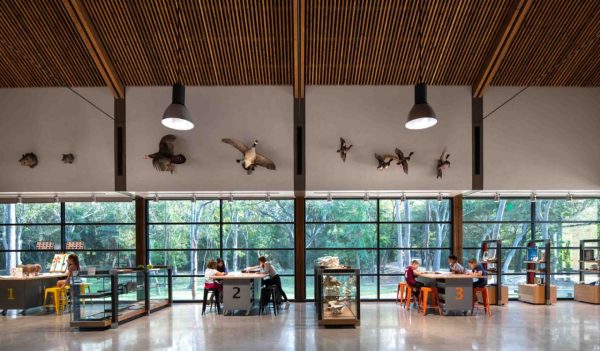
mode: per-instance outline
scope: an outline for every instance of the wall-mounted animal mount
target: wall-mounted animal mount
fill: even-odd
[[[398,158],[397,165],[402,165],[403,170],[407,175],[408,173],[408,161],[410,161],[411,157],[414,153],[415,152],[410,152],[408,156],[405,156],[403,152],[398,148],[397,149],[396,147],[395,152]]]
[[[67,154],[62,154],[62,158],[61,161],[66,164],[71,164],[74,162],[75,158],[75,156],[71,153]]]
[[[33,168],[37,166],[38,164],[38,160],[37,156],[33,153],[27,153],[22,155],[21,159],[19,161],[21,165],[26,166]]]
[[[240,141],[234,139],[224,138],[221,142],[231,145],[243,154],[243,159],[237,159],[236,162],[240,163],[245,171],[246,170],[248,175],[252,174],[256,166],[261,166],[266,168],[270,170],[276,170],[276,166],[273,161],[266,157],[256,152],[256,145],[258,144],[258,140],[255,140],[251,148]]]
[[[390,167],[392,161],[397,160],[397,157],[390,155],[382,155],[375,153],[374,155],[378,162],[377,170],[381,171],[386,169]]]
[[[152,159],[152,163],[155,169],[162,172],[168,171],[172,174],[175,169],[175,164],[182,164],[186,162],[186,157],[181,154],[174,155],[174,143],[177,138],[173,135],[168,134],[162,137],[159,143],[159,151],[149,155],[144,156],[147,159]]]
[[[346,141],[345,139],[341,137],[340,140],[340,146],[338,150],[335,152],[340,153],[341,160],[344,162],[346,161],[347,153],[352,147],[354,145],[347,145]]]
[[[446,149],[444,149],[437,163],[437,177],[435,177],[439,179],[443,177],[443,172],[449,168],[450,168],[451,162],[450,164],[449,158],[450,154],[446,152]]]

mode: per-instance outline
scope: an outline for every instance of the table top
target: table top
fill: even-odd
[[[422,273],[417,276],[432,279],[469,279],[480,278],[471,274],[456,274],[448,272],[445,272],[441,273]]]
[[[266,273],[245,273],[231,272],[224,276],[212,276],[208,278],[213,279],[226,280],[245,279],[262,279],[268,276],[268,274]]]
[[[66,273],[43,273],[37,276],[32,276],[26,277],[28,276],[18,277],[9,276],[3,275],[5,276],[0,276],[0,280],[29,280],[44,279],[57,278],[61,278],[66,277]]]

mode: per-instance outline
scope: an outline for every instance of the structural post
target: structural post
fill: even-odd
[[[295,245],[295,301],[306,301],[306,278],[305,255],[305,197],[296,196],[295,199],[295,235],[294,237]]]
[[[147,254],[147,225],[146,227],[147,219],[147,202],[143,197],[137,196],[135,197],[136,219],[136,265],[146,265],[148,261]]]
[[[473,162],[472,171],[472,190],[483,190],[484,183],[483,154],[483,97],[478,97],[476,98],[472,98],[472,158]]]
[[[114,99],[114,158],[115,180],[115,191],[126,191],[126,102],[124,98],[123,99]]]
[[[453,219],[452,223],[453,227],[452,254],[457,256],[459,262],[462,262],[463,256],[462,258],[463,228],[463,212],[462,208],[463,204],[463,195],[456,195],[453,199],[452,203],[453,207]]]

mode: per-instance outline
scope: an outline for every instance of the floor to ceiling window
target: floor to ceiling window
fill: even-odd
[[[355,200],[349,198],[330,201],[322,200],[306,200],[306,247],[307,298],[314,298],[314,266],[317,259],[323,256],[336,256],[340,258],[340,263],[361,269],[361,298],[366,299],[383,299],[395,297],[397,283],[402,280],[404,269],[412,259],[418,259],[426,270],[439,270],[450,252],[451,232],[451,212],[450,200],[420,199],[411,199],[404,201],[397,199]]]
[[[223,258],[229,271],[239,271],[245,267],[257,265],[259,256],[266,256],[281,276],[284,290],[291,299],[294,295],[294,200],[274,200],[270,201],[258,200],[162,200],[148,202],[149,214],[148,219],[149,261],[153,264],[174,266],[174,300],[201,300],[204,283],[204,269],[210,259]]]

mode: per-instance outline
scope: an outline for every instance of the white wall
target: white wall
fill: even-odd
[[[0,89],[0,142],[0,168],[2,172],[0,179],[0,192],[53,191],[105,191],[114,190],[113,121],[104,115],[72,92],[64,88],[24,88],[22,89]],[[112,96],[107,88],[77,88],[77,91],[112,115],[114,109]],[[36,168],[22,167],[18,161],[22,155],[31,151],[38,156],[39,164]],[[76,158],[74,164],[66,165],[61,162],[62,153],[73,153]]]
[[[285,191],[293,190],[293,96],[291,87],[261,86],[241,87],[186,87],[186,104],[193,117],[195,128],[190,131],[173,131],[161,126],[162,114],[171,101],[171,87],[141,87],[127,88],[127,173],[128,191]],[[220,142],[225,137],[239,139],[249,144],[255,139],[259,140],[258,151],[273,160],[278,168],[275,172],[260,167],[249,177],[235,160],[242,155],[231,146]],[[174,174],[155,171],[150,160],[144,160],[143,156],[157,151],[160,138],[167,134],[174,134],[178,139],[175,145],[175,151],[186,155],[187,163],[177,166]]]
[[[518,189],[529,190],[600,190],[600,88],[529,88],[486,119],[484,123],[484,188],[492,190]],[[517,92],[521,88],[507,87],[495,87],[488,90],[484,99],[484,110],[486,115]]]
[[[306,88],[306,135],[307,189],[312,191],[327,190],[462,190],[471,188],[471,100],[469,87],[428,87],[428,100],[440,119],[435,127],[420,131],[409,131],[404,126],[408,113],[414,103],[414,88],[410,86],[311,86]],[[415,151],[413,158],[409,163],[409,175],[404,174],[399,165],[381,172],[376,170],[377,164],[374,153],[393,153],[396,146],[406,152]],[[437,160],[446,146],[450,155],[451,166],[442,179],[436,179]],[[342,136],[354,146],[349,153],[345,164],[336,152]]]

